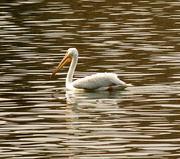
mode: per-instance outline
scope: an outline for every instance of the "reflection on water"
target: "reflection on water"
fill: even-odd
[[[77,104],[82,102],[80,101],[88,102],[88,100],[94,100],[98,101],[101,100],[105,101],[106,100],[110,100],[112,102],[116,102],[116,100],[120,100],[121,96],[121,92],[119,91],[114,91],[110,92],[106,90],[102,91],[77,91],[79,90],[75,91],[67,90],[66,93],[66,97],[67,103],[71,105],[72,104]]]
[[[179,158],[179,114],[180,80],[179,29],[179,9],[180,3],[176,1],[120,1],[95,0],[65,1],[35,1],[31,0],[7,1],[1,0],[0,5],[0,18],[1,22],[0,33],[0,62],[0,120],[0,134],[1,158],[95,158]],[[124,82],[131,83],[135,86],[122,91],[106,92],[74,92],[65,90],[64,85],[67,70],[67,66],[52,79],[48,78],[69,47],[77,47],[80,54],[79,62],[75,74],[75,78],[80,78],[98,72],[115,72]]]

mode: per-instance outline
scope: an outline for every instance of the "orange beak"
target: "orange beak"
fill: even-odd
[[[62,60],[53,72],[50,77],[50,78],[54,75],[67,63],[68,63],[72,61],[72,58],[70,57],[68,57],[68,51]]]

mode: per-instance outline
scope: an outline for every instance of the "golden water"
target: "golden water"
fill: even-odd
[[[180,135],[179,130],[180,120],[179,116],[180,110],[180,73],[179,34],[180,14],[179,9],[180,5],[179,1],[133,1],[99,0],[59,1],[23,0],[7,2],[3,0],[0,4],[0,19],[1,23],[0,32],[1,39],[0,58],[0,119],[0,154],[1,158],[15,159],[28,158],[56,158],[87,159],[144,158],[180,158]],[[80,57],[74,78],[80,78],[98,72],[114,72],[124,81],[135,85],[123,91],[105,92],[74,92],[65,90],[65,79],[68,66],[64,67],[53,79],[48,78],[69,47],[76,47],[79,51]]]

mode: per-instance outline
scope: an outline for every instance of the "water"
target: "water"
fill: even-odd
[[[99,158],[103,159],[122,158],[179,158],[180,136],[179,130],[180,120],[179,116],[180,78],[179,30],[180,18],[179,9],[180,3],[176,1],[169,2],[165,1],[148,1],[142,0],[137,2],[131,1],[84,0],[74,1],[51,1],[33,0],[25,1],[21,0],[8,2],[1,0],[0,5],[1,36],[0,63],[0,120],[1,127],[0,132],[0,158],[22,159],[33,158],[63,158],[80,159]],[[65,86],[65,79],[68,67],[67,65],[51,79],[49,77],[66,52],[69,47],[75,47],[79,50],[80,56],[74,79],[98,72],[114,72],[124,81],[135,85],[123,91],[81,92],[66,91]]]

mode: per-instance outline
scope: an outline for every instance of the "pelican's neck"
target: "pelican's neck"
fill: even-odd
[[[74,55],[72,58],[72,61],[70,65],[68,73],[66,79],[66,87],[70,84],[72,83],[74,73],[77,63],[78,59],[78,55]]]

